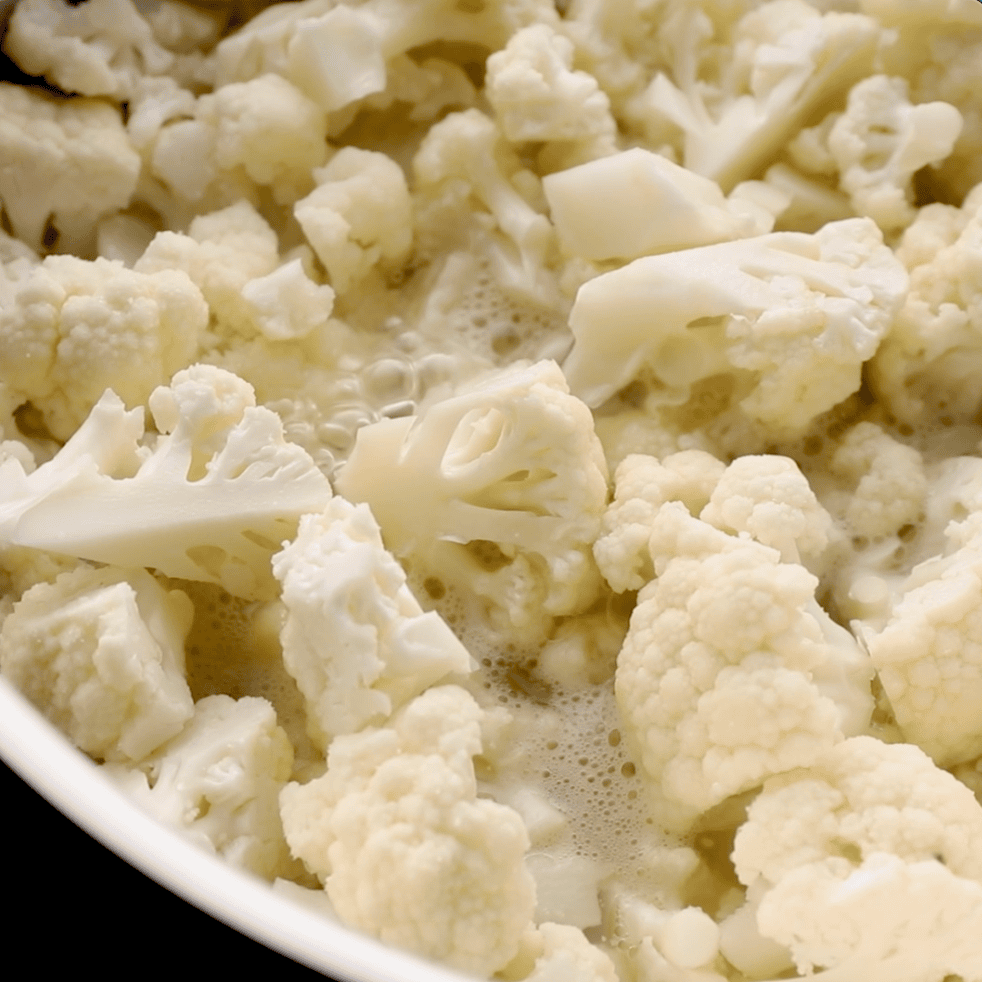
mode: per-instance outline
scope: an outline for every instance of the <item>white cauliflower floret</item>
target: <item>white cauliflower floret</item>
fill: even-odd
[[[976,285],[982,273],[982,188],[968,195],[960,209],[938,203],[923,207],[902,238],[896,254],[910,271],[910,291],[871,366],[870,382],[879,401],[902,422],[919,426],[942,417],[955,424],[974,422],[982,405],[977,379],[982,365],[982,295]]]
[[[163,589],[146,570],[92,569],[84,566],[56,577],[53,583],[39,583],[28,590],[4,620],[0,634],[0,671],[83,751],[99,759],[138,762],[178,732],[193,713],[193,702],[184,674],[184,641],[191,625],[193,608],[185,593]]]
[[[131,0],[88,0],[80,4],[70,4],[61,0],[20,0],[14,6],[3,46],[6,53],[27,73],[45,77],[65,92],[94,96],[111,96],[125,102],[142,75],[160,75],[172,68],[173,54],[158,44],[151,27]]]
[[[63,440],[72,435],[107,388],[114,387],[121,399],[131,407],[145,404],[154,388],[192,361],[208,321],[208,308],[195,284],[179,270],[167,269],[151,272],[129,271],[122,263],[101,258],[91,261],[60,255],[50,256],[13,283],[6,298],[0,288],[0,377],[20,402],[30,402],[42,415],[50,434]]]
[[[686,170],[659,154],[637,147],[547,175],[542,184],[562,248],[571,254],[592,260],[629,259],[760,234],[771,230],[773,219],[768,223],[725,198],[715,182]]]
[[[534,953],[535,961],[532,970],[521,982],[617,982],[618,974],[611,958],[586,938],[582,930],[566,924],[546,922],[538,925],[530,939],[526,941],[523,955],[530,958]]]
[[[917,565],[896,591],[883,622],[855,626],[864,641],[904,738],[922,748],[943,767],[978,757],[982,752],[982,726],[977,709],[982,695],[982,536],[971,519],[948,527],[948,553]]]
[[[236,700],[226,695],[205,696],[194,707],[194,714],[183,730],[135,768],[107,764],[102,771],[152,816],[176,829],[200,846],[219,855],[236,866],[270,879],[287,871],[290,861],[279,815],[279,794],[291,774],[294,752],[284,731],[277,725],[275,709],[264,698],[248,697]]]
[[[321,514],[303,516],[296,539],[273,557],[273,573],[281,583],[286,615],[281,634],[284,663],[308,702],[307,718],[316,740],[323,745],[338,734],[355,732],[370,724],[383,723],[396,708],[423,692],[426,688],[452,673],[468,674],[472,666],[468,652],[436,612],[424,613],[406,584],[405,572],[384,548],[378,526],[366,505],[354,505],[336,496]]]
[[[535,885],[523,862],[529,839],[520,817],[512,809],[477,795],[473,758],[482,751],[481,710],[469,694],[454,685],[430,689],[399,712],[389,725],[335,738],[328,751],[327,774],[302,786],[289,783],[281,794],[281,811],[286,838],[294,854],[322,879],[337,914],[347,925],[371,933],[383,941],[441,961],[460,970],[485,977],[502,968],[516,955],[523,934],[531,925],[535,904]]]
[[[574,44],[549,24],[540,23],[525,28],[512,35],[505,47],[495,52],[487,59],[485,93],[505,137],[512,142],[539,141],[579,141],[592,144],[589,155],[596,156],[616,150],[616,123],[611,115],[609,99],[589,73],[573,69]]]
[[[107,391],[78,431],[52,460],[28,474],[14,457],[0,461],[0,541],[127,567],[153,567],[168,576],[221,584],[229,593],[249,599],[267,598],[277,591],[269,560],[284,540],[293,537],[301,514],[321,510],[331,496],[330,485],[304,450],[285,441],[281,418],[257,405],[252,387],[227,371],[198,364],[175,375],[170,386],[157,388],[148,400],[159,435],[147,448],[138,444],[144,433],[142,408],[127,411],[113,391]]]
[[[324,167],[314,171],[315,190],[294,205],[294,214],[310,244],[327,271],[331,286],[339,293],[343,293],[381,261],[397,263],[406,258],[412,244],[412,206],[405,177],[399,165],[383,153],[347,147],[338,151]]]
[[[62,251],[81,251],[94,240],[94,225],[103,216],[126,207],[134,194],[140,170],[140,158],[129,142],[118,110],[97,99],[56,100],[32,89],[0,81],[0,200],[15,235],[36,250],[41,248],[48,222],[58,234],[57,242]]]
[[[453,220],[468,226],[475,222],[493,233],[492,255],[498,280],[504,287],[531,299],[556,303],[555,287],[546,274],[545,264],[554,236],[550,221],[519,192],[515,180],[519,175],[541,195],[537,178],[521,166],[519,159],[503,138],[495,122],[477,108],[450,114],[430,128],[413,159],[414,193],[418,212],[441,201],[457,204],[452,210]]]
[[[682,503],[668,502],[657,513],[649,540],[657,578],[641,590],[618,661],[615,689],[628,734],[664,808],[663,822],[684,827],[698,814],[734,794],[751,789],[772,774],[809,764],[844,736],[866,730],[872,709],[868,661],[849,634],[833,623],[813,599],[818,580],[799,564],[783,563],[777,551],[746,538],[736,538],[692,517]]]
[[[351,500],[368,502],[381,527],[388,547],[400,557],[414,557],[434,573],[486,599],[515,627],[542,626],[543,615],[571,614],[584,610],[595,598],[600,581],[590,551],[599,528],[607,493],[606,466],[588,408],[569,394],[562,373],[554,361],[530,365],[519,363],[468,385],[456,395],[432,404],[415,417],[386,419],[359,429],[355,446],[335,482],[338,491]]]
[[[940,101],[912,105],[908,98],[908,83],[904,78],[875,75],[858,82],[850,91],[845,112],[833,116],[820,127],[827,142],[827,152],[839,178],[839,186],[848,195],[855,214],[872,217],[885,232],[894,232],[907,226],[916,214],[913,198],[913,175],[924,167],[941,162],[950,154],[962,127],[962,116],[955,107]]]
[[[477,5],[462,5],[451,0],[420,0],[411,4],[400,0],[370,0],[356,4],[340,4],[332,0],[310,0],[268,8],[218,45],[218,85],[247,80],[274,71],[290,81],[329,113],[386,88],[393,63],[410,51],[438,42],[473,44],[493,51],[503,46],[515,30],[537,21],[556,21],[556,11],[549,0],[495,0]]]
[[[272,341],[294,340],[306,337],[327,324],[334,305],[335,292],[330,286],[317,284],[306,274],[301,258],[296,258],[284,264],[271,273],[249,280],[242,289],[241,296],[246,305],[250,319],[263,336]]]
[[[738,458],[729,465],[712,491],[708,504],[699,515],[702,520],[732,534],[746,533],[759,542],[778,550],[785,563],[797,563],[817,559],[827,547],[832,526],[831,516],[819,503],[808,482],[792,459],[776,455],[749,455]]]
[[[772,0],[749,11],[735,28],[730,39],[731,59],[719,67],[718,76],[704,81],[697,76],[699,62],[688,66],[688,76],[673,82],[660,71],[633,110],[657,128],[658,120],[669,121],[682,131],[682,162],[686,168],[716,180],[725,192],[764,169],[811,114],[840,98],[853,83],[870,72],[880,35],[879,27],[873,19],[853,13],[821,13],[804,0]]]
[[[685,403],[697,382],[719,375],[731,375],[740,411],[772,434],[788,438],[800,435],[814,418],[860,388],[862,364],[874,355],[907,291],[907,275],[870,219],[852,219],[825,226],[815,234],[779,233],[643,258],[589,280],[579,290],[569,319],[576,343],[563,365],[572,392],[597,407],[644,370],[654,377],[649,401],[656,405]]]
[[[928,490],[928,483],[921,454],[914,448],[900,443],[872,422],[860,422],[850,429],[838,443],[828,465],[832,474],[851,483],[849,490],[835,497],[843,502],[842,515],[852,535],[871,539],[894,534],[920,520]]]
[[[811,973],[818,965],[829,970],[820,976],[836,982],[862,978],[888,978],[897,982],[921,982],[953,975],[975,979],[982,971],[982,957],[977,942],[982,923],[982,810],[969,789],[937,767],[917,748],[902,744],[889,745],[868,737],[857,737],[838,744],[803,772],[773,778],[750,806],[747,821],[737,832],[732,859],[742,882],[762,892],[756,919],[762,934],[790,948],[800,973]]]
[[[654,570],[648,544],[653,523],[660,508],[666,501],[681,501],[692,514],[698,515],[708,503],[715,487],[727,466],[705,451],[691,450],[669,455],[662,460],[642,454],[629,454],[617,467],[614,480],[614,499],[604,513],[601,532],[592,549],[598,565],[608,583],[617,592],[639,589],[653,578]]]
[[[198,98],[191,119],[180,118],[160,128],[149,152],[152,172],[178,194],[193,202],[201,199],[214,181],[238,173],[260,186],[269,186],[277,203],[291,203],[310,191],[312,170],[324,164],[328,154],[326,139],[327,121],[323,110],[281,76],[269,73],[247,82],[226,85]]]
[[[133,268],[138,272],[156,272],[168,269],[181,270],[199,287],[220,327],[226,331],[250,333],[255,330],[255,306],[243,295],[249,281],[271,275],[279,264],[277,235],[254,207],[245,200],[229,207],[194,218],[186,234],[167,231],[158,233]]]

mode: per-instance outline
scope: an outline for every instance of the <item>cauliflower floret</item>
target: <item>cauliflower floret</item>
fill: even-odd
[[[153,389],[191,362],[208,321],[208,308],[197,288],[182,271],[166,268],[154,273],[128,270],[122,263],[101,258],[91,261],[61,255],[48,257],[12,284],[8,292],[0,288],[0,378],[20,402],[30,402],[42,415],[49,432],[62,441],[72,435],[107,388],[114,386],[119,396],[132,407],[145,404]]]
[[[962,116],[955,107],[941,101],[912,105],[908,98],[908,82],[903,78],[875,75],[858,82],[850,92],[845,112],[831,117],[821,128],[827,141],[827,151],[838,174],[840,187],[846,193],[856,214],[872,217],[884,232],[895,232],[909,225],[917,212],[913,204],[913,175],[924,167],[941,162],[951,153],[962,127]]]
[[[972,793],[915,747],[860,736],[841,743],[812,764],[808,772],[772,778],[749,809],[747,822],[737,831],[733,859],[741,882],[764,889],[756,920],[763,935],[791,948],[799,972],[808,973],[822,965],[830,982],[872,977],[911,982],[954,975],[974,979],[982,970],[982,959],[977,942],[982,919],[982,810]]]
[[[864,641],[904,738],[922,748],[943,767],[978,757],[982,752],[982,726],[977,709],[982,695],[982,534],[973,519],[948,527],[948,553],[917,565],[899,586],[882,624],[857,622],[856,628]]]
[[[279,262],[277,235],[248,201],[241,201],[230,207],[194,218],[186,234],[165,231],[157,234],[135,265],[135,271],[149,273],[170,269],[184,271],[200,288],[215,318],[223,329],[250,333],[253,329],[254,307],[242,296],[248,281],[268,276],[275,271]]]
[[[37,251],[42,246],[48,222],[58,234],[57,242],[61,251],[84,252],[94,241],[94,225],[103,216],[126,207],[133,196],[140,171],[140,158],[129,142],[118,110],[97,99],[57,100],[32,89],[0,81],[0,201],[16,236]]]
[[[237,866],[268,879],[290,872],[290,860],[279,816],[279,794],[291,774],[294,753],[285,733],[277,723],[275,710],[264,698],[248,697],[236,700],[226,695],[205,696],[194,707],[194,714],[183,730],[135,768],[108,763],[102,771],[153,817],[177,829],[194,842]]]
[[[273,573],[281,583],[286,615],[281,635],[284,662],[308,702],[308,725],[313,728],[312,736],[323,746],[338,734],[356,732],[370,723],[382,723],[396,709],[450,673],[470,673],[471,656],[436,612],[424,613],[406,584],[405,572],[383,546],[379,529],[366,505],[353,505],[341,498],[333,498],[321,514],[303,516],[296,539],[273,557]]]
[[[301,258],[296,258],[284,264],[269,274],[249,280],[242,289],[241,296],[246,305],[250,319],[264,337],[273,341],[281,341],[301,339],[326,326],[333,308],[335,293],[332,287],[315,283],[306,273]]]
[[[336,479],[336,489],[349,500],[369,502],[389,548],[402,558],[412,557],[436,575],[477,594],[496,609],[512,627],[542,627],[544,616],[580,613],[595,599],[600,582],[590,550],[599,528],[607,493],[607,469],[588,408],[569,394],[562,374],[555,362],[520,363],[470,384],[454,396],[434,403],[415,417],[386,419],[359,429],[354,449]]]
[[[708,504],[714,488],[726,470],[726,465],[705,451],[691,450],[669,455],[662,460],[642,454],[630,454],[616,468],[614,499],[604,513],[601,530],[593,549],[596,561],[607,582],[617,592],[639,589],[653,578],[654,570],[648,545],[653,523],[661,505],[668,501],[680,501],[696,516]]]
[[[420,0],[411,4],[400,0],[370,0],[357,4],[339,4],[332,0],[306,0],[300,3],[271,6],[217,46],[218,85],[247,80],[272,71],[287,79],[328,112],[339,110],[362,98],[386,89],[391,64],[410,51],[437,42],[479,45],[493,51],[499,49],[517,29],[538,21],[553,22],[558,18],[550,0],[495,0],[477,5],[463,5],[445,0]]]
[[[550,221],[519,192],[516,181],[521,178],[526,194],[530,186],[535,195],[541,197],[540,181],[529,171],[522,168],[516,153],[505,143],[495,122],[477,108],[461,112],[452,113],[430,128],[413,159],[416,211],[425,215],[428,209],[441,213],[440,205],[449,209],[454,225],[472,226],[475,222],[493,235],[491,249],[498,282],[515,292],[553,307],[556,301],[556,288],[546,269],[546,260],[555,236]]]
[[[194,608],[183,592],[165,589],[145,570],[92,569],[84,566],[56,577],[53,583],[39,583],[28,590],[4,620],[0,634],[0,671],[83,751],[101,760],[140,761],[178,732],[193,713],[193,703],[184,673],[184,640],[190,628]]]
[[[697,77],[697,60],[676,85],[660,71],[633,109],[654,130],[664,129],[661,121],[669,121],[682,131],[682,162],[687,169],[716,180],[726,192],[742,180],[751,178],[770,163],[800,126],[817,110],[834,103],[855,82],[869,73],[881,34],[873,19],[853,13],[821,13],[804,0],[773,0],[755,7],[740,20],[730,39],[731,60],[718,67],[718,78],[704,81]],[[716,67],[718,59],[704,59]]]
[[[310,191],[312,170],[322,165],[328,156],[326,115],[321,108],[279,75],[267,74],[246,82],[226,85],[200,97],[193,106],[193,117],[151,104],[158,116],[141,121],[144,140],[156,131],[156,139],[145,148],[154,175],[164,181],[175,193],[193,202],[202,199],[215,182],[237,175],[260,186],[269,186],[278,204],[290,204]],[[165,125],[158,113],[179,117]]]
[[[441,961],[457,969],[484,976],[503,968],[517,952],[523,934],[531,925],[535,904],[534,883],[523,862],[529,839],[520,817],[512,809],[477,795],[473,759],[482,749],[481,721],[483,713],[471,696],[455,685],[429,689],[399,712],[388,726],[337,737],[329,747],[327,774],[304,785],[288,784],[280,795],[283,826],[291,851],[322,879],[333,906],[344,923],[375,935],[383,941]]]
[[[406,259],[412,244],[412,206],[405,177],[399,165],[383,153],[347,147],[338,151],[324,167],[314,171],[317,187],[294,206],[294,214],[310,244],[327,271],[331,286],[339,293],[343,293],[381,261],[394,264]]]
[[[731,795],[753,788],[769,775],[809,764],[844,736],[866,730],[872,709],[869,663],[849,633],[834,624],[813,599],[818,580],[799,564],[783,563],[777,551],[746,538],[733,537],[691,516],[683,504],[671,501],[659,509],[652,527],[650,545],[657,578],[641,590],[618,661],[615,689],[625,725],[664,810],[662,822],[685,827],[697,815]]]
[[[504,48],[494,53],[487,59],[485,93],[505,137],[512,142],[539,141],[577,142],[581,147],[572,154],[588,160],[617,150],[616,138],[617,126],[610,112],[610,101],[589,73],[573,69],[574,44],[551,25],[540,22],[514,33]]]
[[[591,260],[628,259],[771,232],[773,218],[768,222],[726,199],[715,182],[680,167],[661,155],[638,147],[547,175],[542,182],[561,246],[569,253]]]
[[[713,489],[708,503],[699,515],[700,519],[730,534],[748,534],[757,541],[778,550],[784,563],[797,563],[818,558],[829,544],[832,518],[818,501],[808,482],[792,459],[775,455],[748,455],[739,458],[728,466]]]
[[[975,422],[982,404],[977,380],[982,369],[982,295],[976,285],[982,273],[982,186],[967,197],[961,209],[935,203],[922,208],[902,239],[896,255],[910,271],[910,290],[889,334],[871,363],[870,382],[879,401],[902,422],[922,426],[941,418],[955,424]]]
[[[617,982],[618,974],[611,958],[585,937],[582,930],[566,924],[546,922],[538,925],[534,933],[525,943],[524,957],[535,957],[534,967],[530,973],[523,978],[522,982]]]
[[[131,0],[88,0],[81,4],[70,4],[61,0],[20,0],[14,6],[3,44],[4,51],[28,74],[45,77],[65,92],[94,96],[113,96],[124,102],[142,75],[162,75],[172,67],[174,56],[157,42],[150,25],[141,15]]]
[[[643,258],[589,280],[579,290],[569,319],[576,343],[563,365],[572,392],[597,407],[644,371],[652,376],[649,402],[656,405],[685,403],[697,382],[719,376],[731,377],[740,411],[772,436],[789,439],[802,434],[813,419],[860,388],[862,364],[872,357],[906,294],[907,275],[870,219],[851,219],[826,226],[814,234],[779,233]]]
[[[874,423],[862,421],[847,431],[836,447],[828,466],[832,474],[851,483],[849,491],[835,497],[843,503],[842,515],[852,535],[874,539],[898,533],[902,528],[918,523],[922,515],[928,490],[928,483],[922,456],[917,450],[896,440]]]
[[[225,370],[198,364],[175,374],[169,387],[158,387],[148,399],[159,436],[148,448],[138,445],[144,434],[142,407],[129,411],[110,389],[95,406],[86,421],[52,460],[28,474],[15,457],[0,461],[0,541],[127,567],[153,567],[168,576],[221,584],[231,594],[249,599],[267,599],[277,591],[269,562],[284,540],[293,537],[301,514],[321,510],[332,495],[328,482],[302,448],[286,442],[280,417],[256,405],[253,387]]]

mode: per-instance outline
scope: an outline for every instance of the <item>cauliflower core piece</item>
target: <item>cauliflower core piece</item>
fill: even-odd
[[[322,879],[336,912],[347,925],[369,932],[386,942],[485,977],[504,967],[517,953],[522,935],[530,928],[535,905],[534,881],[523,863],[529,837],[517,811],[478,796],[472,758],[482,750],[481,710],[470,695],[455,685],[429,689],[401,710],[388,726],[337,737],[328,748],[327,774],[304,785],[288,784],[281,794],[281,811],[286,838],[294,854]]]
[[[92,569],[84,566],[29,589],[4,620],[0,635],[0,671],[83,751],[97,758],[113,761],[139,761],[176,734],[193,713],[193,702],[184,675],[184,640],[191,626],[192,606],[185,593],[164,590],[145,570]]]

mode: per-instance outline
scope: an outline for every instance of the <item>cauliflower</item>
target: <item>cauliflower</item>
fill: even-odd
[[[655,518],[661,506],[668,501],[682,501],[691,513],[697,515],[708,503],[714,489],[726,470],[724,463],[702,450],[690,450],[668,455],[662,460],[642,454],[630,454],[619,463],[614,476],[614,500],[604,512],[601,530],[593,549],[598,566],[609,584],[616,592],[639,589],[653,578],[654,570],[648,544]]]
[[[326,326],[333,308],[335,293],[332,287],[315,283],[307,274],[300,258],[294,258],[267,275],[250,279],[241,290],[249,319],[267,340],[282,341],[301,339]]]
[[[334,497],[321,514],[303,516],[296,539],[273,557],[273,572],[281,584],[286,615],[281,635],[284,662],[308,702],[307,718],[316,740],[323,745],[339,734],[356,732],[370,723],[383,722],[396,709],[451,673],[467,674],[471,669],[471,656],[436,612],[424,613],[406,584],[403,570],[383,546],[379,529],[366,505],[355,505]]]
[[[873,422],[860,422],[849,429],[839,442],[827,465],[831,473],[847,482],[849,490],[835,497],[842,502],[842,517],[852,535],[875,539],[899,533],[901,529],[915,525],[921,519],[928,490],[928,482],[921,453],[895,439]]]
[[[918,564],[894,591],[885,616],[855,625],[869,653],[904,738],[920,747],[943,767],[982,756],[982,727],[977,710],[982,694],[982,531],[972,517],[947,526],[948,547],[942,555]]]
[[[717,181],[726,192],[772,163],[786,142],[816,110],[831,105],[870,70],[881,32],[873,19],[854,13],[821,13],[804,0],[772,0],[749,11],[736,26],[730,39],[732,59],[719,67],[718,79],[700,79],[696,57],[685,64],[686,74],[672,82],[664,72],[657,73],[634,111],[645,117],[649,128],[663,128],[662,119],[682,131],[682,162],[686,168]]]
[[[899,420],[910,425],[924,425],[940,418],[956,425],[975,421],[982,405],[976,378],[982,362],[982,296],[975,285],[982,270],[982,187],[967,196],[960,210],[940,203],[924,206],[901,240],[896,254],[910,272],[910,290],[891,330],[870,366],[870,383],[879,399]]]
[[[756,787],[769,775],[806,766],[845,736],[866,731],[872,709],[869,663],[849,633],[834,623],[814,601],[817,579],[799,564],[783,562],[778,551],[746,537],[731,536],[691,516],[683,504],[669,501],[655,513],[649,545],[657,578],[641,589],[617,666],[615,689],[625,728],[639,751],[640,762],[659,793],[662,823],[685,827],[695,816],[734,794]],[[790,540],[795,533],[808,535],[793,504],[770,512],[745,510],[740,499],[726,521],[766,528],[770,538]],[[717,499],[710,512],[726,515],[725,503]]]
[[[482,749],[481,710],[471,696],[455,685],[429,689],[402,709],[387,726],[336,737],[329,748],[326,774],[303,785],[287,784],[281,795],[281,816],[290,850],[323,880],[333,906],[343,922],[393,944],[477,975],[488,975],[504,967],[518,951],[523,933],[530,927],[535,904],[534,883],[523,862],[529,841],[525,827],[515,810],[478,796],[473,761]]]
[[[326,139],[327,121],[323,110],[278,74],[267,74],[246,82],[227,85],[201,96],[193,104],[191,118],[184,118],[179,91],[170,95],[175,102],[169,107],[157,97],[143,112],[156,111],[157,117],[140,121],[153,175],[165,182],[175,194],[192,202],[201,200],[217,182],[239,176],[241,195],[249,190],[248,182],[269,187],[278,204],[292,203],[311,190],[311,171],[324,163],[328,155]]]
[[[756,918],[762,935],[790,948],[799,972],[809,973],[819,966],[829,970],[820,976],[833,982],[859,978],[889,978],[895,982],[919,982],[953,975],[972,979],[982,974],[982,956],[978,944],[982,910],[982,810],[969,789],[938,767],[916,747],[903,744],[888,745],[861,735],[838,744],[804,771],[772,778],[749,808],[747,822],[738,830],[733,851],[734,865],[743,884],[763,890]]]
[[[771,433],[788,439],[802,434],[812,420],[860,388],[862,364],[873,355],[906,294],[907,276],[870,219],[854,219],[827,225],[815,234],[779,233],[644,258],[585,282],[578,292],[569,321],[576,343],[563,365],[572,393],[597,407],[643,371],[651,373],[654,405],[686,402],[696,382],[718,376],[732,376],[741,412]]]
[[[134,193],[141,167],[140,157],[130,145],[118,110],[99,100],[83,98],[60,101],[34,90],[0,81],[0,202],[15,235],[36,251],[55,240],[62,251],[86,251],[93,239],[93,226],[101,217],[127,207]],[[46,239],[49,222],[54,234],[53,240]]]
[[[291,774],[293,751],[284,731],[277,725],[275,710],[264,698],[248,697],[237,700],[223,694],[204,697],[194,705],[194,714],[183,730],[135,767],[112,764],[103,765],[103,773],[155,818],[179,830],[190,840],[239,867],[269,879],[290,871],[290,861],[279,816],[279,793]]]
[[[493,373],[412,417],[381,420],[358,431],[355,447],[336,479],[336,489],[351,501],[367,501],[379,523],[387,546],[399,557],[418,559],[436,576],[472,591],[506,615],[505,623],[518,627],[541,625],[543,615],[570,614],[584,610],[596,596],[599,579],[589,550],[597,534],[607,493],[606,466],[588,409],[568,393],[561,371],[554,363],[545,361]]]
[[[78,5],[56,0],[20,0],[13,8],[3,45],[5,52],[28,74],[45,77],[65,92],[93,96],[112,96],[122,102],[131,94],[139,78],[145,75],[162,75],[173,67],[174,55],[157,43],[150,25],[131,0],[90,0]]]
[[[544,269],[554,233],[548,218],[529,203],[513,183],[519,174],[533,182],[538,182],[527,170],[522,170],[517,156],[504,142],[494,121],[477,108],[450,114],[430,128],[413,160],[417,207],[446,198],[466,206],[466,223],[471,224],[476,210],[490,231],[497,233],[493,247],[499,281],[520,294],[535,299],[553,301],[555,290]]]
[[[91,262],[71,256],[50,256],[14,281],[8,291],[0,289],[0,377],[19,404],[29,402],[41,415],[51,435],[64,441],[76,431],[106,389],[114,386],[120,399],[132,406],[145,405],[152,391],[193,360],[208,320],[208,308],[195,284],[182,272],[169,267],[150,272],[128,270],[121,262],[99,258]]]
[[[533,970],[524,978],[523,982],[617,982],[618,978],[616,968],[610,957],[589,941],[580,929],[565,924],[546,922],[537,926],[532,942],[527,946],[536,952]]]
[[[340,4],[332,0],[309,0],[271,7],[252,19],[243,29],[224,39],[216,50],[219,86],[251,79],[263,73],[274,72],[287,79],[328,112],[339,110],[362,98],[386,89],[390,65],[408,52],[438,42],[479,45],[497,50],[515,30],[537,20],[554,21],[557,15],[549,0],[496,0],[478,5],[462,5],[442,0],[407,3],[403,0],[370,0],[357,4]]]
[[[170,269],[183,270],[201,290],[215,319],[224,332],[252,333],[255,329],[256,305],[244,296],[247,282],[274,274],[279,263],[277,235],[253,206],[245,200],[224,209],[196,217],[185,234],[166,231],[157,234],[133,268],[139,273],[154,273]]]
[[[279,416],[255,405],[253,388],[230,372],[200,364],[177,373],[169,386],[155,389],[148,402],[160,437],[144,448],[138,443],[143,435],[142,409],[127,411],[118,396],[109,390],[98,402],[85,422],[54,459],[28,474],[15,457],[0,462],[0,541],[127,567],[152,567],[169,576],[222,584],[233,595],[256,599],[276,593],[269,560],[284,539],[293,537],[300,515],[322,509],[332,494],[328,482],[302,449],[285,441]]]
[[[528,141],[559,141],[579,144],[581,148],[575,152],[588,159],[614,152],[617,148],[617,126],[610,112],[609,99],[589,73],[573,69],[574,44],[549,23],[537,23],[514,33],[504,48],[492,54],[487,61],[486,94],[504,135],[510,141],[517,143]]]
[[[542,182],[562,249],[574,255],[593,260],[626,259],[746,237],[771,231],[772,221],[723,196],[717,183],[686,170],[660,155],[638,147],[547,175]]]
[[[309,242],[326,269],[332,286],[338,293],[344,293],[352,283],[363,278],[380,260],[395,264],[407,258],[412,242],[412,206],[404,174],[398,164],[382,153],[347,147],[337,152],[324,167],[314,171],[317,187],[294,206],[294,214]]]
[[[858,82],[850,91],[845,112],[833,115],[817,128],[824,136],[812,136],[808,130],[799,135],[798,140],[808,145],[807,157],[815,158],[813,141],[826,142],[829,162],[838,173],[840,187],[846,193],[856,214],[872,217],[884,232],[895,232],[909,225],[917,213],[913,203],[913,177],[921,168],[942,162],[951,152],[962,126],[962,115],[955,107],[941,101],[912,105],[908,98],[908,82],[903,78],[875,75]],[[806,156],[803,148],[798,157]]]
[[[83,566],[58,576],[52,583],[40,583],[27,590],[0,627],[0,671],[86,754],[109,761],[140,761],[179,731],[193,713],[193,702],[184,674],[184,640],[191,626],[192,604],[181,591],[165,589],[145,570],[96,569]]]
[[[829,544],[832,527],[832,518],[818,501],[808,482],[792,459],[775,455],[746,455],[735,460],[726,468],[713,489],[708,502],[699,515],[701,520],[732,534],[747,534],[760,543],[778,550],[784,563],[804,563],[820,556]]]

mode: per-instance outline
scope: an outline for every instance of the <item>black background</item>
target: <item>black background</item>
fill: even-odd
[[[222,972],[268,973],[279,982],[324,980],[323,976],[242,935],[169,892],[126,863],[57,811],[0,760],[0,800],[4,829],[4,893],[10,904],[4,917],[4,939],[8,951],[28,951],[33,964],[47,976],[67,975],[88,964],[106,977],[172,972],[179,978],[221,977]]]

